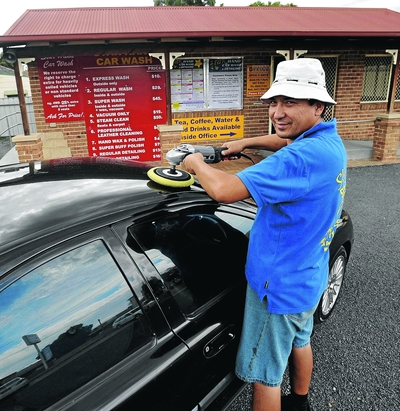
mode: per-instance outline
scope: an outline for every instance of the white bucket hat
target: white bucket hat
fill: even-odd
[[[328,105],[335,105],[336,103],[329,95],[326,89],[325,74],[321,63],[318,59],[306,58],[284,61],[278,64],[277,69],[276,76],[271,87],[261,98],[262,101],[267,102],[273,97],[280,95],[297,99],[312,99],[324,102]]]

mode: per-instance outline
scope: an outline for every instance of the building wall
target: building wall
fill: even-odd
[[[386,113],[387,103],[360,103],[362,91],[364,72],[364,62],[365,54],[383,54],[383,50],[368,51],[340,51],[338,75],[337,81],[338,85],[336,97],[337,105],[335,108],[335,116],[338,121],[338,129],[340,134],[343,139],[356,140],[373,140],[374,132],[374,123],[376,114]],[[400,113],[400,105],[398,102],[396,106],[396,111]]]
[[[336,94],[335,98],[337,102],[334,113],[338,121],[339,132],[343,139],[360,140],[373,140],[374,132],[374,122],[377,114],[386,112],[387,103],[360,103],[363,82],[365,54],[383,54],[385,50],[367,50],[363,51],[335,50],[313,51],[309,49],[308,54],[314,57],[338,55],[338,65]],[[29,66],[29,74],[37,127],[38,132],[62,131],[67,140],[73,156],[83,156],[88,155],[85,122],[81,121],[60,123],[46,123],[44,117],[43,102],[41,94],[37,67],[34,61]],[[260,103],[259,97],[243,97],[243,110],[189,112],[172,114],[172,119],[199,117],[205,117],[227,115],[244,115],[244,137],[248,138],[263,134],[267,134],[269,129],[269,122],[267,116],[267,107]],[[275,51],[269,50],[250,50],[245,52],[232,47],[231,50],[224,49],[224,51],[209,49],[195,49],[191,52],[186,52],[184,57],[219,57],[244,56],[244,90],[246,90],[246,69],[248,65],[261,64],[270,65],[273,57],[277,55]],[[396,102],[395,111],[400,114],[400,102]],[[213,141],[212,144],[221,143]]]

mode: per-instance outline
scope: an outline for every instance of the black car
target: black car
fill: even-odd
[[[242,320],[245,286],[244,269],[249,233],[257,210],[253,203],[244,201],[229,205],[220,204],[213,200],[197,185],[180,189],[159,186],[147,177],[148,165],[120,160],[89,158],[78,158],[0,167],[1,229],[0,248],[0,410],[8,411],[63,410],[67,411],[114,410],[201,411],[220,400],[228,388],[231,394],[242,386],[233,373]],[[353,242],[352,224],[349,216],[343,212],[343,221],[331,246],[331,283],[319,307],[318,318],[322,321],[328,317],[336,300]]]

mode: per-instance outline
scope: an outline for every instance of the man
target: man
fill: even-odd
[[[279,63],[274,83],[261,99],[269,104],[269,117],[276,131],[275,135],[263,136],[226,143],[226,155],[233,156],[248,147],[257,147],[277,152],[234,176],[205,164],[202,155],[198,153],[187,156],[184,160],[185,169],[195,174],[208,194],[218,201],[228,203],[252,197],[259,208],[251,233],[246,266],[246,276],[248,284],[243,331],[237,357],[236,370],[238,377],[253,384],[253,411],[277,411],[281,410],[294,411],[311,411],[307,396],[313,367],[313,358],[310,341],[313,324],[313,314],[327,284],[329,252],[329,246],[336,229],[336,222],[340,216],[344,198],[346,170],[346,152],[336,129],[336,120],[323,122],[322,115],[326,106],[336,104],[326,91],[324,71],[319,60],[304,58]],[[290,364],[291,395],[281,399],[280,385],[289,359]]]

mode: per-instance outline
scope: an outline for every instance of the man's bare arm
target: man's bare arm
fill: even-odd
[[[227,149],[224,153],[224,155],[233,155],[241,152],[247,148],[261,149],[275,152],[284,147],[291,142],[286,139],[281,138],[274,134],[266,135],[236,140],[229,142],[223,144],[223,147],[227,147]]]
[[[212,167],[205,163],[201,153],[196,153],[186,156],[183,162],[183,164],[186,170],[191,173],[196,175],[201,185],[210,196],[217,201],[225,203],[230,203],[248,198],[250,197],[250,194],[241,180],[235,175],[230,174]]]

